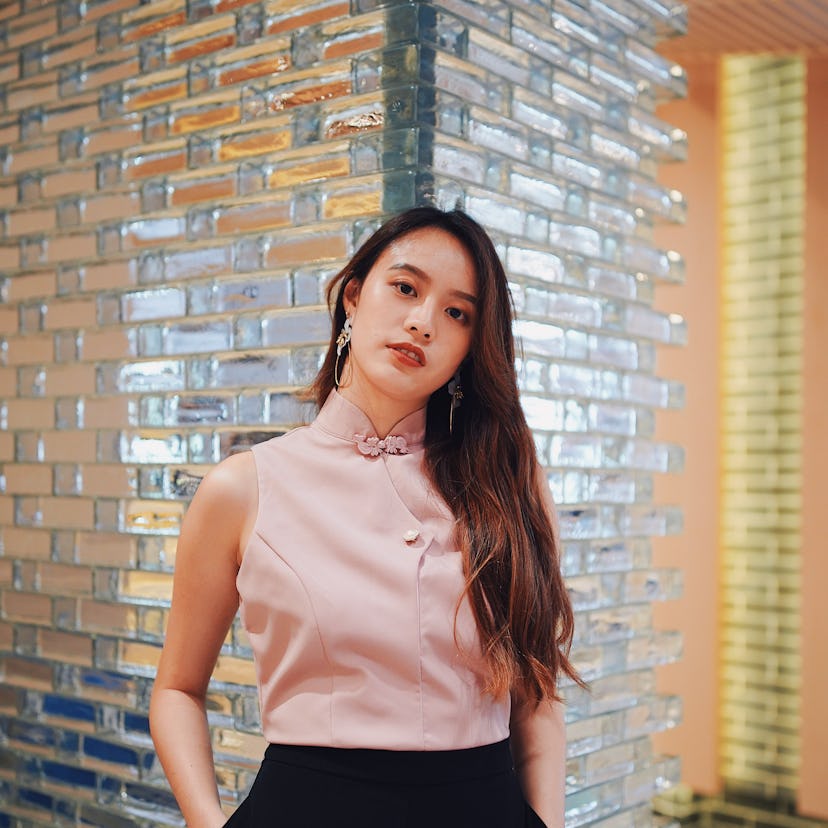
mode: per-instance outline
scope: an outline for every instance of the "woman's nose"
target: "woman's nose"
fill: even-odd
[[[425,339],[431,339],[431,334],[430,330],[421,323],[420,324],[410,323],[406,329],[411,333],[415,333],[421,336]]]
[[[428,308],[424,305],[420,305],[409,314],[406,325],[406,329],[409,333],[417,335],[427,340],[431,338],[433,334],[434,327]]]

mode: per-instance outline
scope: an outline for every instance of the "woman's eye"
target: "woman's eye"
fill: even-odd
[[[447,312],[450,317],[457,320],[463,320],[466,315],[463,311],[458,308],[447,308]]]
[[[407,283],[397,283],[396,286],[400,293],[407,296],[414,295],[415,292],[413,286]]]

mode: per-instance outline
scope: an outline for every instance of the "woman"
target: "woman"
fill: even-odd
[[[235,828],[352,826],[362,828],[563,826],[565,735],[556,683],[562,673],[579,682],[567,655],[573,632],[572,613],[560,572],[551,503],[518,398],[511,327],[511,303],[505,274],[487,234],[466,214],[422,207],[392,218],[365,243],[330,285],[334,329],[326,358],[312,389],[321,410],[315,422],[224,460],[204,478],[190,506],[180,534],[168,631],[151,702],[151,728],[159,756],[189,828],[220,828],[226,821],[219,803],[205,708],[207,682],[238,606],[254,652],[267,753],[250,794],[226,824]]]

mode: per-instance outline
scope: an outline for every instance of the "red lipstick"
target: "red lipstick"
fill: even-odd
[[[425,354],[422,349],[415,345],[408,343],[394,343],[387,346],[403,364],[415,367],[423,367],[426,363],[426,359]]]

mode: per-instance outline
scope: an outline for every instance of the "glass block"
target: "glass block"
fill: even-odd
[[[162,641],[166,627],[165,613],[160,610],[152,608],[142,608],[139,612],[139,629],[143,635],[154,638]]]
[[[156,435],[139,432],[125,432],[121,439],[120,452],[123,462],[152,463],[179,463],[186,462],[186,443],[180,434]]]
[[[561,327],[541,322],[519,319],[513,323],[513,332],[520,341],[524,352],[528,354],[535,354],[548,357],[563,356],[565,352],[564,331]],[[527,307],[527,311],[531,312],[531,303]]]
[[[14,505],[15,523],[20,526],[37,526],[41,525],[43,516],[41,511],[39,499],[32,497],[14,497]]]
[[[140,355],[145,357],[160,356],[163,352],[163,326],[159,325],[142,325],[138,330],[138,350]]]
[[[251,348],[260,347],[262,343],[262,320],[258,317],[248,317],[237,318],[234,324],[234,340],[237,348]]]
[[[155,290],[137,291],[124,294],[120,297],[120,316],[123,321],[128,322],[167,318],[174,316],[184,316],[186,309],[186,294],[183,289],[175,288],[164,288]]]
[[[300,401],[294,394],[276,393],[270,395],[269,400],[270,422],[287,425],[296,425],[311,422],[316,412],[314,404]]]
[[[191,316],[200,316],[201,314],[210,313],[214,310],[214,285],[206,284],[194,285],[187,289],[187,307]]]
[[[201,395],[197,396],[177,396],[175,409],[168,414],[171,425],[194,425],[235,423],[236,419],[236,403],[232,396],[222,396],[218,395],[210,396]]]
[[[243,424],[258,425],[264,424],[267,420],[266,399],[261,393],[250,392],[239,395],[238,400],[238,421]]]
[[[516,368],[518,376],[518,385],[521,391],[541,393],[548,390],[547,383],[548,374],[546,370],[546,364],[537,360],[528,359],[526,360],[518,360]],[[536,440],[540,438],[536,434]]]
[[[185,323],[164,326],[163,335],[163,354],[172,355],[230,349],[232,332],[230,321],[217,321],[209,323]]]
[[[205,167],[214,162],[216,144],[215,139],[205,137],[197,135],[192,135],[188,141],[188,165],[192,168],[196,168]]]
[[[600,258],[603,254],[603,240],[600,232],[591,226],[550,221],[549,236],[549,243],[556,248],[561,248],[583,256]]]
[[[95,501],[95,525],[96,531],[111,532],[118,532],[121,524],[119,509],[119,502],[115,500],[110,500],[98,497]]]
[[[14,652],[20,655],[36,657],[39,651],[37,630],[35,627],[21,626],[16,627],[15,632]],[[14,736],[14,730],[12,730],[12,736]]]
[[[98,51],[103,53],[119,45],[122,27],[119,14],[114,14],[100,19],[97,28],[97,35]]]
[[[188,453],[192,462],[197,463],[211,464],[219,461],[220,457],[218,440],[213,434],[198,433],[189,435],[188,442]]]
[[[83,157],[86,144],[85,132],[83,128],[63,130],[59,136],[59,157],[61,161],[73,160]],[[76,76],[73,74],[71,83],[73,84]]]
[[[482,223],[499,227],[501,232],[514,234],[519,236],[523,234],[525,215],[524,210],[505,201],[496,198],[472,195],[466,197],[466,206],[468,213]]]
[[[150,143],[163,140],[168,137],[170,131],[169,127],[170,117],[165,107],[153,110],[149,110],[143,115],[142,136],[145,143]],[[158,197],[157,193],[166,188],[159,182],[155,182],[150,185],[150,192],[156,191],[156,201]],[[151,208],[145,207],[144,212]]]
[[[562,404],[558,401],[534,396],[523,395],[520,401],[530,428],[545,431],[560,431],[563,427],[564,412]],[[551,458],[552,465],[558,465]]]
[[[71,266],[59,266],[57,273],[57,291],[58,295],[68,295],[78,293],[82,290],[82,271],[79,267]]]
[[[115,186],[120,183],[122,172],[122,162],[118,156],[112,155],[103,157],[97,161],[97,185],[99,189],[104,189]]]
[[[679,66],[656,52],[647,44],[634,40],[629,40],[625,52],[626,61],[630,70],[657,89],[660,97],[667,99],[686,96],[687,88],[687,79],[685,71]]]
[[[244,6],[237,13],[237,22],[236,27],[237,43],[242,44],[253,43],[263,35],[265,22],[263,11],[258,5],[252,6]]]
[[[291,344],[325,343],[329,340],[331,324],[329,314],[325,311],[308,310],[289,314],[267,315],[262,321],[262,345],[267,346],[283,346]]]
[[[224,358],[216,362],[213,379],[214,385],[218,387],[277,386],[289,384],[290,374],[289,375],[290,359],[286,353],[271,355],[246,354],[230,358]]]
[[[185,366],[184,362],[179,360],[157,360],[150,361],[127,363],[118,368],[117,382],[119,390],[125,393],[154,391],[169,391],[180,390],[184,388]]]
[[[18,191],[18,196],[20,203],[30,203],[42,199],[42,177],[38,174],[24,174],[19,178]]]
[[[294,273],[292,279],[293,304],[297,306],[306,305],[318,305],[324,301],[324,290],[333,274],[330,270],[323,270],[299,268]]]
[[[82,489],[82,479],[80,467],[75,464],[56,464],[54,468],[54,486],[53,493],[56,495],[76,495],[81,493]]]
[[[238,189],[240,195],[247,195],[257,193],[265,189],[266,185],[266,177],[264,169],[261,164],[249,163],[244,163],[239,166],[238,177]]]
[[[291,53],[291,61],[294,66],[298,68],[311,66],[319,62],[323,58],[324,39],[319,37],[316,31],[310,30],[299,30],[293,37]]]
[[[107,394],[116,393],[118,388],[119,374],[117,365],[111,363],[96,366],[96,391],[100,394]]]
[[[121,450],[122,440],[122,435],[119,431],[104,429],[99,429],[96,434],[97,439],[96,454],[97,461],[103,463],[118,463],[124,460]]]
[[[162,427],[165,423],[165,398],[161,396],[149,395],[144,395],[139,402],[139,421],[142,426],[151,427]]]
[[[141,73],[145,74],[165,67],[165,45],[162,38],[146,38],[139,45],[139,64],[141,69]]]
[[[572,329],[567,329],[565,333],[565,355],[567,359],[581,361],[588,359],[589,349],[589,335],[584,331]]]
[[[31,43],[22,47],[20,51],[20,67],[23,77],[28,77],[36,74],[41,71],[42,63],[42,45],[39,43]]]
[[[19,326],[21,333],[33,333],[42,329],[45,312],[45,305],[39,302],[20,306],[19,311],[20,321]]]
[[[362,93],[374,91],[380,88],[383,74],[383,56],[380,54],[369,54],[357,59],[355,72],[356,86],[357,90]]]
[[[71,630],[77,629],[78,625],[77,621],[78,605],[78,600],[71,598],[55,598],[53,601],[53,620],[54,624],[58,629]],[[64,560],[59,557],[58,560]]]
[[[58,331],[55,335],[54,339],[55,357],[56,362],[62,363],[69,362],[75,362],[79,357],[80,335],[74,331]]]
[[[244,272],[256,270],[260,268],[262,264],[262,251],[258,240],[246,238],[240,240],[234,244],[234,269],[239,272]]]
[[[47,241],[43,238],[24,238],[20,240],[20,259],[23,267],[33,267],[46,261]]]
[[[293,214],[294,220],[298,225],[308,224],[312,224],[318,221],[320,217],[322,208],[321,201],[321,195],[317,192],[297,193],[293,199]]]
[[[98,228],[98,254],[101,256],[110,256],[120,252],[122,247],[123,233],[123,227],[119,225],[105,226]]]
[[[263,116],[268,112],[268,107],[267,90],[253,85],[245,85],[242,89],[241,95],[242,121],[245,122],[251,121]]]
[[[187,216],[187,238],[191,241],[197,241],[200,239],[209,239],[216,235],[216,215],[214,210],[192,210]]]
[[[174,565],[175,557],[175,540],[163,537],[144,536],[139,538],[137,542],[139,559],[141,568],[147,570],[158,570],[171,571]]]
[[[166,470],[162,467],[144,467],[139,470],[139,491],[141,498],[163,498],[167,493],[166,476]]]

